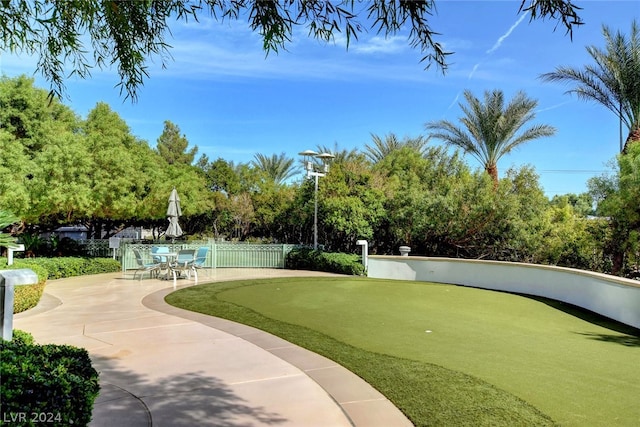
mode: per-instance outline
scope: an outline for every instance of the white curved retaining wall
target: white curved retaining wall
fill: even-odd
[[[609,275],[562,267],[506,262],[425,257],[387,256],[368,256],[368,277],[446,283],[546,297],[579,306],[636,328],[640,328],[640,282]]]

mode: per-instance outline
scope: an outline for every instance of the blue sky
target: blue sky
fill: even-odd
[[[542,82],[538,76],[560,65],[581,67],[592,62],[585,49],[587,45],[603,46],[602,24],[629,34],[632,20],[640,18],[640,4],[637,0],[577,1],[585,24],[574,30],[573,41],[555,21],[529,21],[529,15],[517,14],[520,1],[438,1],[437,14],[430,19],[432,29],[442,34],[436,39],[454,54],[449,57],[450,67],[444,76],[435,66],[425,71],[419,50],[411,49],[404,33],[385,39],[374,32],[365,33],[346,50],[344,38],[339,35],[333,43],[326,44],[308,38],[305,28],[297,29],[286,51],[265,55],[259,36],[251,32],[244,20],[221,23],[202,17],[199,23],[175,23],[172,27],[172,59],[163,70],[158,62],[149,62],[150,77],[139,90],[137,104],[123,99],[116,87],[118,80],[115,70],[93,71],[91,80],[67,80],[68,99],[64,102],[84,118],[97,102],[106,101],[130,125],[133,134],[155,146],[166,119],[178,125],[189,141],[212,160],[220,157],[235,162],[250,162],[258,152],[267,155],[284,153],[291,157],[319,145],[343,149],[364,148],[374,134],[382,137],[392,132],[399,137],[425,135],[424,123],[445,118],[456,123],[461,114],[458,103],[465,88],[481,98],[485,90],[501,89],[509,99],[520,89],[539,102],[535,122],[556,126],[557,135],[528,143],[499,161],[500,174],[510,167],[534,166],[546,195],[584,192],[588,178],[603,173],[620,148],[617,117],[602,107],[565,94],[566,85]],[[0,68],[5,75],[34,74],[35,59],[2,54]],[[481,167],[472,156],[464,156],[471,168]],[[48,84],[36,73],[36,85],[48,89]]]

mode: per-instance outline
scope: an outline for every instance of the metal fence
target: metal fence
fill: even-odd
[[[173,244],[165,241],[159,242],[144,242],[136,241],[120,243],[118,251],[123,271],[137,268],[137,263],[132,249],[138,249],[145,261],[151,261],[151,249],[155,246],[163,246],[168,247],[172,253],[184,249],[197,249],[204,246],[209,248],[204,266],[206,268],[285,268],[285,262],[287,254],[299,245],[283,244],[258,244],[236,243],[217,243],[213,241],[195,241],[181,242]]]
[[[91,257],[109,257],[113,256],[113,250],[109,246],[109,240],[100,239],[102,240],[76,240],[84,255]]]

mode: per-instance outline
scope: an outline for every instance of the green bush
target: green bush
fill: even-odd
[[[45,286],[45,282],[41,282],[34,285],[28,285],[16,286],[14,289],[14,313],[20,313],[36,306],[40,300]]]
[[[78,276],[114,272],[120,271],[121,267],[119,261],[109,258],[62,257],[55,257],[53,258],[32,258],[20,260],[20,264],[25,266],[15,268],[33,268],[33,266],[43,267],[48,273],[47,279],[57,279]],[[16,261],[15,265],[19,264]]]
[[[48,277],[49,273],[47,269],[43,266],[29,261],[24,259],[14,259],[14,262],[12,266],[7,265],[7,258],[0,258],[0,270],[11,269],[18,269],[27,268],[31,269],[35,272],[38,277],[38,282],[45,283]]]
[[[13,333],[13,338],[12,340],[14,344],[16,344],[20,343],[23,345],[34,345],[35,343],[33,336],[29,333],[21,330],[14,330]]]
[[[362,265],[360,256],[355,254],[337,253],[332,253],[315,250],[308,248],[296,248],[289,252],[286,259],[286,268],[291,269],[321,271],[350,275],[364,275],[364,266]]]
[[[2,398],[2,419],[16,426],[24,426],[42,423],[55,426],[87,425],[91,419],[93,404],[99,392],[98,373],[91,365],[91,361],[86,350],[66,345],[33,345],[31,336],[23,332],[15,331],[16,338],[11,341],[0,340],[0,374],[2,381],[0,387]]]

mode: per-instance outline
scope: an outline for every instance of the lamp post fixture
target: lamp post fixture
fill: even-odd
[[[329,172],[329,163],[335,156],[329,153],[318,153],[312,150],[306,150],[298,154],[303,156],[304,165],[305,163],[306,177],[309,178],[314,177],[315,181],[314,192],[314,250],[317,250],[318,244],[318,227],[317,223],[318,211],[318,181],[319,177],[323,177]],[[322,168],[312,161],[312,159],[319,159],[322,163]]]

